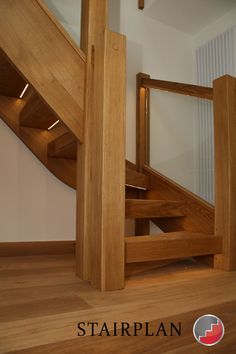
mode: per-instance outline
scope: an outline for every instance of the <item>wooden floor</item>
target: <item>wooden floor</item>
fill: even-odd
[[[74,274],[74,258],[70,256],[40,256],[36,257],[0,258],[0,353],[51,353],[87,353],[91,354],[122,353],[177,353],[181,354],[190,353],[236,353],[236,273],[226,273],[189,262],[184,262],[137,276],[129,277],[126,282],[126,289],[122,291],[101,293],[91,288],[87,283],[79,281]],[[108,322],[109,327],[114,321],[121,322],[142,322],[149,321],[154,323],[165,322],[182,322],[182,337],[146,337],[142,335],[137,337],[78,337],[77,323],[86,321]],[[224,322],[226,331],[223,341],[215,347],[204,347],[197,343],[193,337],[192,331],[193,323],[199,316],[208,313],[218,315]]]

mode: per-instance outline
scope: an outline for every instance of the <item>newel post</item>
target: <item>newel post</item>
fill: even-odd
[[[78,145],[77,172],[77,228],[76,261],[77,274],[81,279],[90,281],[93,286],[103,291],[108,290],[115,290],[124,288],[124,241],[125,229],[124,225],[125,213],[125,98],[126,44],[125,37],[117,33],[112,32],[107,29],[107,0],[83,0],[83,16],[82,47],[86,54],[87,59],[85,88],[84,140],[82,145]]]
[[[236,270],[236,78],[226,75],[214,81],[214,118],[215,140],[215,227],[215,234],[222,236],[223,246],[222,255],[215,255],[215,267],[227,271]]]

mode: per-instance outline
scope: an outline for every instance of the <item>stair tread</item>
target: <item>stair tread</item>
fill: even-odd
[[[213,234],[206,234],[195,232],[177,231],[175,232],[163,233],[152,235],[134,236],[128,236],[126,237],[126,241],[131,243],[133,242],[137,242],[137,238],[139,243],[140,242],[145,242],[156,241],[158,237],[163,238],[163,241],[174,240],[179,240],[184,238],[187,240],[195,238],[199,238],[199,239],[207,237],[217,237]]]
[[[209,234],[195,233],[183,231],[178,231],[180,232],[166,233],[155,235],[125,237],[126,251],[126,262],[129,263],[162,260],[185,258],[204,255],[217,254],[222,252],[222,237]]]
[[[155,218],[162,217],[160,218],[167,217],[184,217],[186,214],[186,203],[181,201],[158,200],[136,199],[126,199],[126,218]]]
[[[77,141],[75,137],[69,132],[67,132],[57,138],[48,145],[48,156],[52,158],[62,158],[76,160],[77,158]]]
[[[48,145],[48,156],[51,158],[61,158],[77,160],[77,143],[76,139],[70,132],[66,132],[66,133],[62,135],[53,141]],[[135,165],[126,160],[126,186],[129,187],[145,190],[149,188],[149,178],[145,175],[135,170]]]
[[[38,95],[37,93],[33,93],[32,95],[27,102],[20,114],[20,125],[26,127],[42,129],[46,130],[53,124],[58,120],[57,116],[52,112],[50,108],[46,105]]]
[[[149,179],[147,176],[142,173],[141,173],[130,167],[131,165],[129,161],[126,161],[126,186],[128,187],[141,189],[145,190],[150,188],[150,184]]]

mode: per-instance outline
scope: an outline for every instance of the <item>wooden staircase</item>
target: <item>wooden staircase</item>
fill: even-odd
[[[207,260],[213,262],[215,254],[215,266],[231,270],[234,266],[222,266],[231,251],[228,246],[230,237],[228,230],[228,239],[224,242],[222,229],[226,222],[221,217],[215,222],[215,208],[169,179],[149,167],[148,150],[148,119],[149,89],[152,87],[213,100],[213,93],[211,89],[154,80],[143,74],[137,76],[137,165],[127,161],[124,165],[124,85],[124,81],[119,81],[125,70],[123,58],[124,52],[124,40],[122,36],[110,32],[105,29],[105,21],[95,25],[101,36],[97,38],[94,31],[90,38],[87,30],[84,34],[84,53],[76,47],[48,12],[39,0],[28,1],[0,0],[0,13],[4,14],[0,20],[0,38],[1,42],[0,61],[0,115],[3,120],[49,170],[64,183],[77,190],[78,209],[77,214],[77,273],[82,279],[91,281],[93,285],[102,290],[114,290],[124,287],[124,264],[137,266],[137,271],[142,263],[142,271],[162,264],[185,258],[207,256]],[[98,7],[105,19],[105,11],[102,12],[104,2],[97,0],[93,4],[85,1],[83,5],[91,24]],[[124,218],[135,220],[135,230],[133,236],[124,236]],[[164,232],[150,235],[150,220]],[[34,42],[39,43],[42,59],[38,59],[38,49]],[[44,24],[42,31],[37,28],[37,22]],[[27,90],[21,99],[20,95],[27,84]],[[224,202],[227,209],[232,199]],[[27,36],[29,30],[37,34]],[[60,57],[61,49],[67,56]],[[225,183],[231,177],[224,176]],[[8,40],[4,35],[7,31],[9,35]],[[94,83],[103,83],[98,88]],[[29,21],[23,23],[26,15]],[[219,201],[216,207],[219,215]],[[228,104],[227,96],[223,104]],[[52,51],[51,43],[56,44]],[[94,67],[94,59],[98,66]],[[109,95],[109,100],[104,103]]]
[[[201,201],[201,208],[208,209],[201,211],[203,218],[206,213],[208,219],[208,228],[205,224],[203,229],[196,227],[194,231],[203,231],[199,233],[186,231],[186,219],[190,221],[191,208],[188,200],[183,200],[182,195],[183,191],[171,198],[164,197],[155,190],[155,172],[151,172],[147,166],[143,173],[137,171],[136,165],[126,160],[126,191],[125,214],[126,219],[144,220],[147,224],[151,220],[168,231],[173,231],[154,236],[144,235],[140,237],[133,236],[125,238],[126,250],[126,263],[135,263],[174,259],[221,253],[221,239],[214,237],[213,227],[214,223],[214,209]],[[23,99],[19,100],[19,96],[26,83],[14,68],[7,61],[3,54],[0,59],[1,68],[5,68],[4,77],[1,77],[0,106],[0,115],[6,123],[31,150],[52,173],[69,186],[76,189],[77,139],[66,127],[61,121],[54,128],[48,131],[49,127],[57,121],[57,117],[42,100],[30,85]],[[21,84],[19,89],[16,85],[15,92],[9,89],[10,82],[9,78]],[[158,194],[160,199],[156,198],[150,199],[150,196]],[[212,232],[206,235],[204,232]],[[139,197],[142,191],[142,198]],[[189,192],[185,191],[189,197]]]

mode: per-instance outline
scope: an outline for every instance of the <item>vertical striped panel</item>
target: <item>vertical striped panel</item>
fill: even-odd
[[[195,124],[197,137],[196,142],[196,167],[197,171],[196,176],[196,193],[201,197],[214,205],[214,148],[213,103],[205,100],[199,100],[198,104]],[[196,72],[198,84],[204,86],[212,86],[215,79],[226,74],[236,76],[236,27],[233,27],[202,46],[196,49]]]

